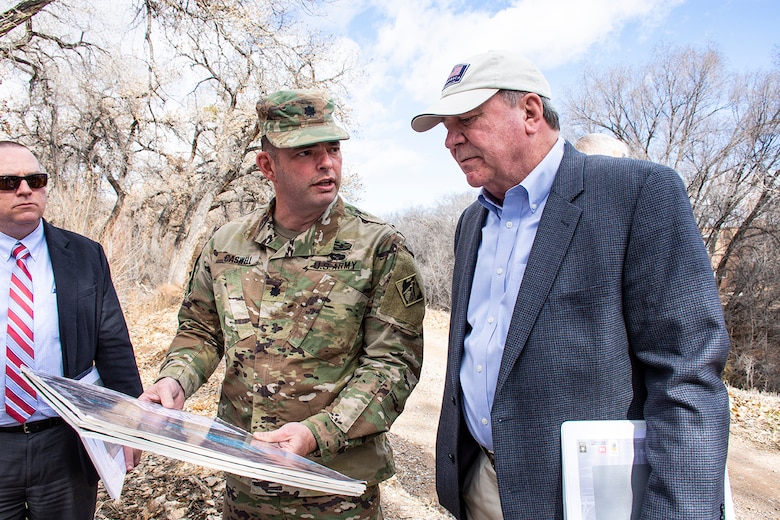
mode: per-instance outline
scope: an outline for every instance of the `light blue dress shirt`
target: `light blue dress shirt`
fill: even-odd
[[[30,250],[30,255],[27,259],[27,266],[33,279],[34,309],[34,332],[35,370],[59,376],[63,376],[63,365],[59,332],[59,324],[56,297],[56,289],[51,261],[43,229],[43,223],[39,223],[38,227],[20,241]],[[10,280],[15,260],[12,254],[13,249],[18,240],[0,232],[0,297],[0,363],[0,422],[0,426],[18,425],[16,421],[5,413],[5,377],[7,322]],[[28,421],[34,421],[49,417],[57,416],[56,412],[47,405],[39,394],[37,407],[35,412]]]
[[[464,413],[470,432],[476,441],[489,450],[493,450],[491,413],[502,356],[511,318],[530,252],[551,187],[564,153],[564,140],[560,137],[550,151],[535,169],[520,184],[508,190],[502,205],[497,204],[483,189],[477,200],[489,210],[482,234],[466,318],[472,330],[466,337],[460,371]]]

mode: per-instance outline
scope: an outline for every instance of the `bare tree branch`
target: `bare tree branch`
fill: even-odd
[[[0,15],[0,39],[16,28],[28,23],[31,19],[48,5],[55,0],[25,0],[1,14]]]

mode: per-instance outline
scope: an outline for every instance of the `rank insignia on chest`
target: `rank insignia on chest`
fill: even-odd
[[[408,307],[423,300],[423,292],[418,282],[416,273],[412,275],[397,281],[395,283],[397,289],[405,306]]]

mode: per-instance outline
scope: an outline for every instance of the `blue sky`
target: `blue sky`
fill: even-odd
[[[561,0],[505,0],[492,2],[461,0],[333,0],[311,21],[321,32],[334,35],[342,52],[357,59],[365,71],[360,80],[348,86],[349,96],[344,101],[351,112],[350,127],[351,139],[343,143],[345,169],[359,175],[364,186],[359,198],[351,200],[361,208],[383,216],[412,207],[429,206],[446,196],[470,190],[461,172],[443,145],[444,135],[441,125],[421,135],[411,130],[409,120],[438,98],[441,87],[454,64],[469,56],[493,48],[515,48],[537,63],[552,85],[554,101],[571,89],[585,65],[605,68],[620,63],[641,63],[647,61],[659,44],[707,46],[712,43],[724,54],[731,68],[742,72],[772,67],[772,49],[780,43],[780,2],[776,0]]]

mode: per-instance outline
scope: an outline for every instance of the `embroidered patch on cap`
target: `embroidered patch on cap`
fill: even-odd
[[[468,68],[469,68],[469,64],[458,64],[454,66],[454,67],[446,81],[444,86],[442,90],[443,90],[454,84],[458,83],[462,80],[463,76]]]
[[[397,289],[405,306],[408,307],[423,300],[423,292],[418,282],[415,274],[412,275],[397,281],[395,283]]]

